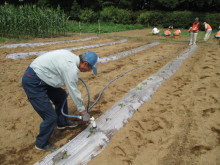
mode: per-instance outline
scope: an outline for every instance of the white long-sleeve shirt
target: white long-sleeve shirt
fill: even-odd
[[[78,69],[80,62],[79,56],[77,56],[71,52],[70,51],[61,49],[62,50],[57,50],[46,53],[36,58],[30,65],[31,68],[36,72],[37,76],[47,84],[53,87],[58,88],[65,85],[66,86],[73,101],[77,108],[77,111],[81,112],[85,110],[85,109],[81,95],[80,91],[79,91],[77,86],[78,78],[78,73],[79,69]]]

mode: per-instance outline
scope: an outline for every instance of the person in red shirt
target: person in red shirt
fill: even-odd
[[[176,36],[180,36],[181,32],[182,31],[178,29],[174,31],[173,35]]]
[[[219,38],[220,40],[220,30],[219,30],[214,37],[218,40]]]
[[[164,33],[165,36],[170,36],[171,34],[170,29],[167,29]]]
[[[192,25],[192,28],[190,30],[190,41],[189,45],[195,45],[196,43],[197,38],[199,30],[199,26],[200,22],[199,24],[199,18],[197,17],[196,16],[195,21]]]

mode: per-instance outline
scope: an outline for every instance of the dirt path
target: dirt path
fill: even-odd
[[[219,120],[220,114],[220,59],[219,55],[220,53],[219,45],[201,45],[196,53],[184,63],[178,72],[162,85],[160,89],[155,94],[150,102],[144,104],[132,118],[125,128],[116,133],[106,150],[94,159],[89,164],[110,164],[157,165],[208,165],[215,165],[220,164],[220,124]]]
[[[220,71],[220,52],[219,45],[213,41],[206,43],[201,43],[196,53],[183,64],[179,72],[178,72],[162,85],[153,97],[151,101],[143,105],[126,126],[126,127],[117,132],[110,144],[102,154],[91,161],[91,164],[109,164],[111,159],[111,164],[147,164],[178,164],[213,164],[219,162],[218,156],[220,152],[220,125],[219,121],[220,111],[219,97]],[[168,59],[145,67],[134,71],[121,78],[108,87],[99,103],[91,110],[91,115],[97,118],[106,111],[118,100],[124,96],[127,92],[167,63],[186,49],[186,39],[177,40],[169,39],[164,42],[163,37],[142,35],[146,32],[138,30],[137,31],[123,32],[103,35],[98,39],[81,42],[31,48],[32,51],[36,51],[58,49],[67,47],[114,41],[121,37],[128,37],[128,42],[122,44],[89,49],[98,53],[102,57],[107,56],[160,40],[161,44],[159,45],[118,60],[99,65],[100,74],[95,76],[91,73],[78,74],[88,85],[92,96],[91,100],[93,103],[99,92],[107,83],[118,75],[143,63],[161,58],[167,55],[172,55]],[[10,53],[21,52],[29,52],[30,48],[19,48],[13,49],[1,48],[0,51],[0,102],[1,106],[0,135],[0,164],[32,164],[49,154],[34,150],[35,138],[37,134],[41,120],[28,102],[21,86],[20,79],[25,69],[34,60],[35,56],[17,60],[6,59],[5,56]],[[86,126],[82,126],[72,130],[60,131],[56,130],[50,140],[60,147],[78,134]],[[80,82],[79,86],[86,102],[86,93],[84,88]],[[70,113],[74,113],[75,109],[72,105],[71,100],[68,100],[70,105]],[[76,55],[82,53],[86,50],[73,51]],[[49,41],[40,39],[33,42]],[[56,40],[63,40],[68,38],[59,38]]]

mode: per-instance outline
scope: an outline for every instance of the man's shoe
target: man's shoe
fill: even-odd
[[[39,150],[47,152],[56,150],[57,148],[57,146],[53,145],[49,143],[49,144],[41,148],[42,147],[38,147],[36,144],[35,147],[38,151]]]
[[[61,129],[72,128],[79,126],[78,125],[78,123],[73,121],[69,120],[66,125],[59,125],[58,124],[57,129],[63,130]]]

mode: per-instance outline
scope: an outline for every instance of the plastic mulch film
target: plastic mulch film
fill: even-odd
[[[155,42],[150,44],[149,44],[142,46],[141,46],[137,48],[136,48],[126,51],[116,54],[108,56],[109,57],[103,57],[99,59],[99,63],[105,63],[110,61],[117,60],[124,57],[129,55],[135,53],[142,51],[146,49],[160,44],[159,42]]]
[[[70,51],[71,51],[83,49],[93,48],[105,46],[110,45],[118,44],[122,43],[127,42],[127,39],[122,39],[124,40],[120,40],[112,42],[108,42],[99,44],[90,45],[82,46],[74,47],[66,48],[62,48]],[[28,56],[33,55],[39,56],[49,51],[39,51],[37,52],[33,52],[19,53],[15,53],[9,54],[6,56],[7,58],[16,59],[22,59]],[[51,49],[50,51],[52,51]]]
[[[89,37],[87,38],[72,40],[56,41],[47,42],[33,43],[26,43],[12,44],[4,45],[0,47],[1,48],[10,48],[25,47],[34,47],[46,45],[60,44],[64,43],[77,42],[82,41],[86,41],[94,39],[96,39],[99,37]]]

